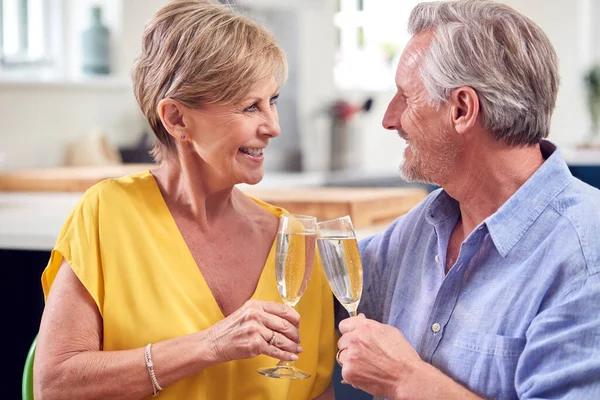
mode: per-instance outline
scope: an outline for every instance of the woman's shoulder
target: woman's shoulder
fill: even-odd
[[[257,206],[271,214],[276,216],[278,218],[283,214],[287,213],[288,212],[284,209],[275,205],[268,203],[257,198],[244,193],[243,195],[248,198]]]
[[[141,200],[147,199],[157,188],[154,178],[148,170],[143,172],[116,178],[111,178],[100,181],[86,190],[83,197],[83,201],[93,202],[98,201],[104,202],[117,201],[125,199],[133,201],[137,198]]]

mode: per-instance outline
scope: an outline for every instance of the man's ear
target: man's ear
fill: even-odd
[[[179,141],[188,139],[188,136],[186,122],[187,109],[183,104],[176,100],[169,98],[165,98],[160,101],[157,106],[157,112],[163,125],[169,134]]]
[[[478,96],[476,92],[473,88],[467,86],[463,86],[453,90],[450,97],[451,111],[451,116],[452,122],[457,133],[461,134],[465,134],[471,130],[474,126],[480,113],[480,105]]]

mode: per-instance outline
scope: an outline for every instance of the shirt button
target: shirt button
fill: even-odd
[[[436,255],[435,257],[435,261],[438,265],[440,263],[440,259],[439,255]]]
[[[441,327],[439,323],[434,323],[431,327],[431,328],[434,333],[438,333],[441,329]]]

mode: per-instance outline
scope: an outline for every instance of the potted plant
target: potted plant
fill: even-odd
[[[591,121],[591,129],[589,143],[585,147],[600,148],[600,65],[595,65],[585,74],[584,79],[587,95],[587,103]]]

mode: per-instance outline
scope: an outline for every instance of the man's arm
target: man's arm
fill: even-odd
[[[340,330],[343,335],[337,344],[341,351],[338,358],[342,368],[342,376],[346,382],[371,394],[396,400],[405,399],[481,399],[477,395],[471,392],[431,365],[423,361],[397,328],[367,319],[362,314],[360,316],[344,320],[340,325]]]
[[[569,292],[539,313],[532,322],[526,333],[527,343],[517,365],[515,381],[516,390],[520,399],[560,398],[579,399],[600,399],[600,274],[596,273],[577,280],[573,280],[574,285]]]

